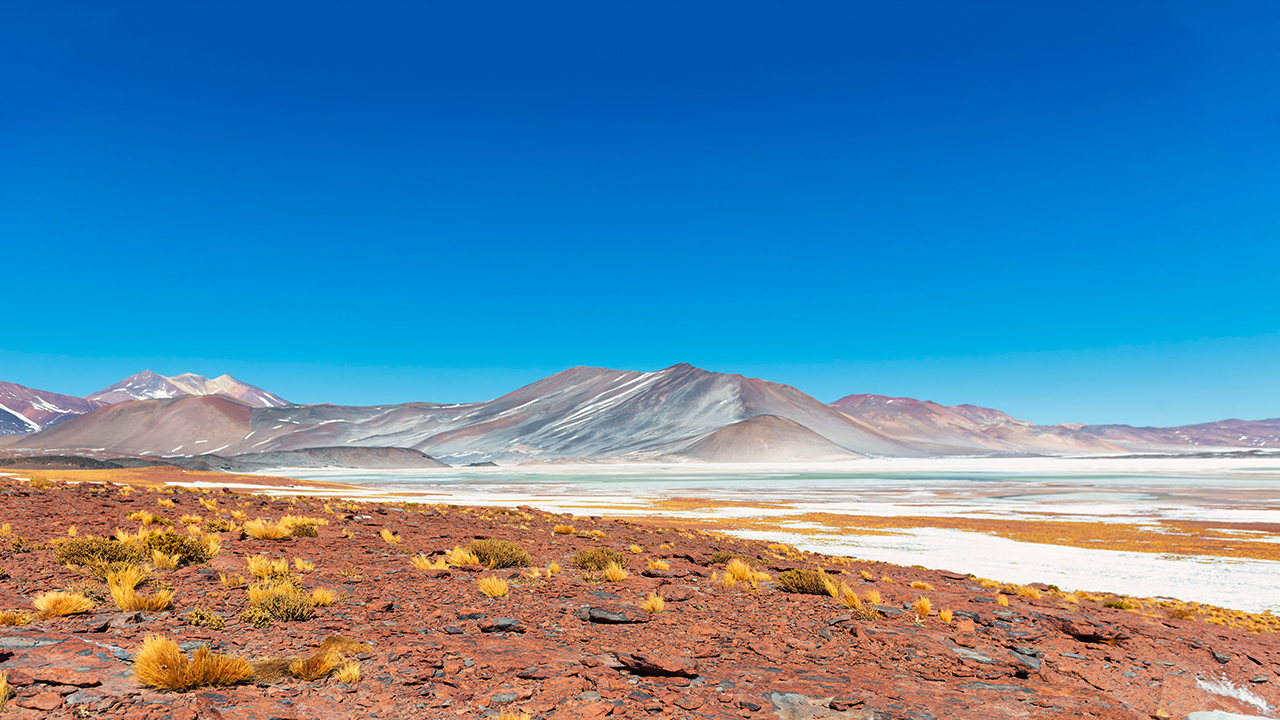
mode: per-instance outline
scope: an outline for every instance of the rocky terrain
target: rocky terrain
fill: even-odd
[[[1262,716],[1280,700],[1280,642],[1275,619],[1158,602],[1061,591],[1043,586],[1013,587],[955,572],[806,554],[784,545],[733,539],[718,533],[536,511],[261,497],[223,489],[147,491],[108,483],[78,485],[1,478],[0,618],[29,624],[0,627],[0,666],[14,692],[5,711],[9,717],[214,718],[338,718],[473,717],[592,718],[1120,718],[1184,718],[1195,711],[1218,710]],[[148,529],[206,535],[219,552],[207,561],[153,572],[138,593],[174,592],[172,609],[122,612],[90,571],[59,566],[56,556],[70,540],[112,536],[119,528],[126,539]],[[255,664],[256,681],[173,692],[143,687],[134,672],[143,640],[152,634],[175,640],[190,656],[200,644]],[[276,620],[261,628],[249,610],[253,573],[274,558],[301,594],[328,590],[334,602],[306,609],[310,619]],[[344,662],[359,667],[359,679],[326,671],[310,681],[282,673],[279,658],[306,658],[338,634]],[[491,569],[445,553],[479,539],[511,540],[528,552],[530,566]],[[99,604],[63,618],[31,619],[34,598],[51,590],[82,591]],[[782,591],[789,570],[819,569],[843,598]],[[286,516],[325,521],[278,541],[247,534],[255,518],[283,521]],[[621,555],[626,577],[574,567],[580,553],[607,549]],[[506,581],[506,595],[489,598],[480,591],[494,578]],[[724,577],[745,567],[754,575],[729,584]],[[661,611],[641,607],[654,595],[665,601]],[[230,476],[189,473],[186,481]]]

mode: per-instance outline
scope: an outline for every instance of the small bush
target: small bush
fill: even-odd
[[[152,557],[157,553],[176,558],[175,566],[205,563],[214,556],[210,546],[202,538],[167,532],[149,534],[142,541],[142,550]]]
[[[576,534],[576,530],[572,525],[564,524],[558,524],[553,529],[553,534],[574,535]]]
[[[127,564],[137,563],[140,559],[140,554],[136,549],[113,539],[86,536],[66,539],[56,543],[54,547],[55,558],[59,564],[82,566],[91,569],[108,567],[116,563]]]
[[[212,653],[207,646],[199,647],[190,661],[173,640],[152,634],[144,640],[143,646],[134,659],[133,672],[143,684],[159,689],[180,692],[203,686],[233,685],[250,681],[254,678],[252,667],[244,660]]]
[[[29,487],[37,489],[47,489],[56,487],[56,482],[41,475],[33,474],[28,483]]]
[[[1116,599],[1103,602],[1104,607],[1125,610],[1134,610],[1140,607],[1139,603],[1126,599]]]
[[[256,606],[268,613],[274,620],[289,621],[296,621],[309,620],[313,615],[313,607],[309,598],[293,593],[271,593]]]
[[[474,541],[468,545],[468,549],[476,556],[480,563],[492,569],[498,569],[514,567],[527,567],[532,564],[532,560],[528,552],[516,543],[507,540],[497,539],[484,539]]]
[[[196,626],[208,627],[212,629],[222,629],[225,625],[225,621],[219,616],[200,607],[195,607],[187,616],[187,625]]]
[[[576,553],[570,561],[571,565],[581,570],[596,571],[603,571],[611,564],[617,564],[620,568],[626,566],[628,559],[626,555],[614,549],[605,547],[600,547],[589,550],[584,550]]]
[[[259,629],[264,629],[270,627],[273,619],[270,613],[263,609],[258,607],[250,607],[239,614],[239,619],[246,624]]]
[[[503,579],[491,576],[480,579],[477,584],[477,589],[484,595],[491,598],[504,597],[508,594],[509,588],[507,581]]]
[[[203,522],[202,526],[202,530],[207,533],[217,533],[230,531],[233,525],[223,518],[217,517]]]
[[[778,588],[786,592],[805,594],[838,596],[839,592],[838,586],[822,571],[808,568],[798,568],[778,574],[777,583]]]

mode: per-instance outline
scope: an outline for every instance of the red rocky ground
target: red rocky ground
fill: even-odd
[[[0,666],[15,689],[7,717],[216,718],[473,718],[525,712],[536,718],[1124,718],[1183,717],[1196,709],[1261,714],[1259,707],[1200,689],[1196,680],[1224,680],[1275,705],[1280,637],[1044,597],[996,605],[990,591],[963,574],[858,561],[842,561],[720,536],[539,512],[332,502],[329,514],[323,500],[277,500],[222,491],[121,494],[116,486],[65,486],[36,490],[14,480],[0,481],[1,521],[11,523],[10,535],[1,539],[0,611],[30,609],[33,595],[86,583],[86,575],[58,565],[50,548],[15,553],[13,537],[46,544],[75,524],[79,535],[109,536],[116,528],[138,529],[125,515],[142,508],[175,520],[182,514],[278,518],[286,513],[326,518],[318,536],[274,542],[223,532],[221,554],[207,564],[156,574],[177,592],[172,612],[123,613],[106,603],[84,614],[0,628]],[[130,661],[147,634],[166,634],[190,650],[202,643],[249,660],[305,654],[336,633],[373,645],[373,651],[357,657],[363,676],[358,682],[282,680],[177,693],[145,689],[131,676]],[[246,590],[223,588],[218,573],[246,573],[244,557],[256,554],[303,559],[317,566],[301,576],[307,588],[327,587],[341,598],[306,622],[279,622],[261,631],[238,621]],[[764,568],[775,576],[788,568],[824,566],[862,595],[873,588],[882,594],[879,618],[866,620],[831,597],[783,593],[771,582],[754,592],[713,582],[710,556],[718,550],[766,558]],[[407,562],[414,553],[436,554],[478,538],[501,538],[521,543],[544,569],[553,560],[565,569],[550,579],[473,567],[421,572]],[[575,552],[604,545],[629,553],[629,577],[619,582],[592,581],[568,565]],[[493,574],[510,580],[506,598],[486,599],[476,590],[477,580]],[[227,619],[221,631],[186,624],[187,614],[198,605]],[[638,605],[649,592],[665,597],[666,611],[649,616]],[[907,608],[920,595],[930,597],[935,613],[920,620]],[[568,523],[602,538],[552,534],[553,525]],[[646,571],[646,557],[670,562],[666,571]],[[385,528],[403,538],[393,546],[378,535]],[[936,615],[944,607],[956,612],[950,625]],[[911,581],[927,582],[934,590],[912,589]],[[216,513],[198,502],[217,500]]]

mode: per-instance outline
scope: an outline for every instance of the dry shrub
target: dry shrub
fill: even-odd
[[[497,539],[483,539],[474,541],[468,545],[468,549],[476,556],[480,563],[492,569],[498,569],[514,567],[527,567],[532,564],[532,560],[528,552],[518,544],[507,540]]]
[[[932,610],[931,601],[926,597],[920,596],[917,599],[911,608],[919,620],[929,616]]]
[[[805,594],[839,596],[839,587],[821,570],[806,568],[798,568],[780,573],[777,579],[777,587],[786,592]]]
[[[42,475],[36,474],[32,474],[28,482],[29,487],[39,489],[47,489],[56,487],[56,482]]]
[[[1124,598],[1105,601],[1103,604],[1104,607],[1126,610],[1135,610],[1141,607],[1140,603]]]
[[[225,625],[225,621],[219,616],[198,606],[188,613],[187,620],[187,625],[196,626],[208,627],[212,629],[222,629]]]
[[[427,556],[419,554],[410,558],[410,564],[414,567],[420,570],[443,570],[449,567],[448,561],[444,558],[434,561],[430,560]]]
[[[0,613],[0,626],[20,626],[28,624],[35,618],[28,613],[20,611],[4,611]]]
[[[218,517],[203,522],[202,526],[202,530],[207,533],[215,533],[231,531],[233,528],[232,524],[223,518]]]
[[[388,529],[382,529],[379,534],[382,539],[389,544],[393,544],[393,545],[401,543],[402,538],[390,530]]]
[[[189,661],[174,640],[151,634],[144,641],[143,646],[134,659],[133,672],[143,684],[159,689],[180,692],[203,686],[218,685],[233,685],[254,680],[253,669],[245,660],[213,653],[207,646],[200,646]]]
[[[244,532],[257,539],[275,541],[285,540],[292,536],[291,530],[287,526],[265,519],[260,518],[244,522],[243,527]]]
[[[38,615],[41,619],[83,613],[94,607],[94,602],[80,593],[68,593],[57,591],[50,591],[34,597],[32,603],[38,611]]]
[[[641,604],[641,608],[651,614],[661,613],[665,608],[665,602],[663,598],[655,593],[650,593]]]
[[[336,602],[337,598],[336,594],[329,590],[322,588],[314,588],[310,596],[310,601],[313,606],[318,607],[327,607],[332,605]]]
[[[592,571],[603,571],[611,564],[615,564],[621,567],[625,567],[628,561],[627,556],[615,549],[604,547],[600,547],[589,550],[584,550],[575,554],[569,563],[578,569]]]
[[[603,570],[603,577],[610,582],[618,582],[628,577],[628,573],[618,563],[611,563]]]
[[[309,598],[295,593],[279,592],[281,593],[270,593],[254,605],[267,613],[275,620],[288,621],[296,621],[309,620],[313,615],[313,607]]]
[[[1175,607],[1162,607],[1162,613],[1167,617],[1171,619],[1188,620],[1194,620],[1194,613],[1185,608]]]
[[[148,533],[140,542],[141,548],[146,555],[153,556],[157,553],[176,558],[175,566],[204,563],[217,554],[214,547],[204,538],[180,535],[169,531]],[[220,543],[216,549],[220,550]]]
[[[508,594],[509,588],[507,581],[503,579],[491,576],[480,579],[477,584],[477,589],[484,595],[491,598],[504,597]]]
[[[140,559],[138,550],[114,539],[86,536],[60,540],[54,546],[54,554],[58,564],[82,566],[92,570],[107,567],[117,563],[134,563]]]
[[[553,529],[553,534],[574,535],[576,534],[576,530],[572,525],[566,524],[558,524]]]
[[[470,550],[455,546],[453,549],[445,553],[445,559],[448,565],[452,566],[475,565],[480,564],[480,560],[476,554]]]
[[[952,621],[953,617],[953,612],[949,609],[944,609],[939,612],[939,619],[944,623],[949,625]]]
[[[934,587],[930,584],[926,582],[922,581],[914,581],[910,583],[910,587],[921,590],[928,591],[933,591]]]

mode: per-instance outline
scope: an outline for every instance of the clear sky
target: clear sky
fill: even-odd
[[[1162,425],[1280,415],[1280,3],[1270,2],[580,2],[13,2],[0,3],[0,380],[82,395],[137,371],[229,373],[298,402],[362,403],[485,400],[574,364],[650,370],[681,362],[790,383],[827,402],[856,391],[989,405],[1036,422],[1118,422]]]

